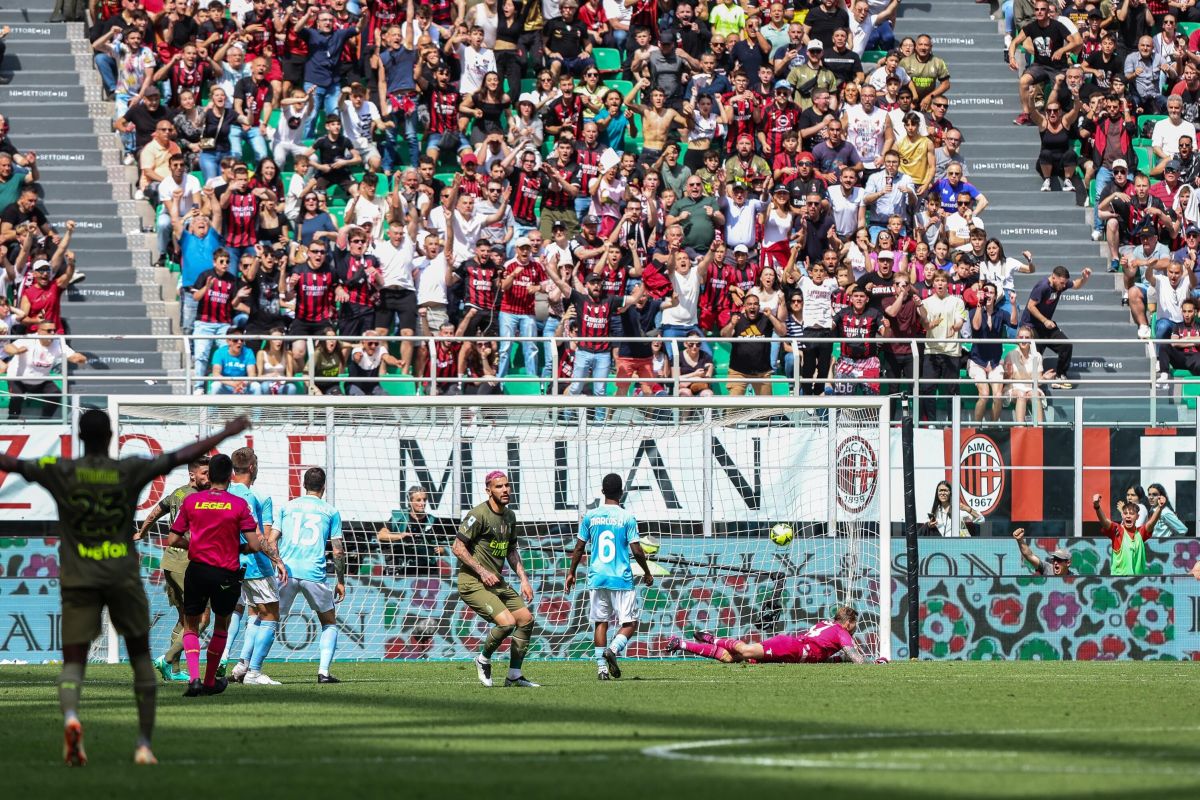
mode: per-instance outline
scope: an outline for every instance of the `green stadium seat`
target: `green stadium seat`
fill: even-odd
[[[457,173],[453,172],[444,172],[440,173],[436,173],[434,177],[436,181],[441,181],[446,187],[450,186],[454,178]]]
[[[614,79],[604,80],[604,85],[612,89],[615,89],[620,92],[623,98],[633,89],[634,85],[632,82],[623,80]]]
[[[1138,161],[1137,168],[1138,172],[1148,173],[1150,168],[1154,165],[1155,159],[1151,147],[1133,147],[1134,151]]]
[[[1167,119],[1166,115],[1143,114],[1138,116],[1137,121],[1137,133],[1140,137],[1148,121],[1150,123],[1152,128],[1154,123],[1160,120]]]
[[[593,48],[592,55],[598,71],[612,73],[620,72],[622,68],[620,51],[612,48]]]
[[[864,52],[861,60],[864,64],[869,63],[877,63],[883,60],[887,56],[887,51],[883,50],[869,50]]]
[[[1177,379],[1181,379],[1181,394],[1183,402],[1188,409],[1197,409],[1197,401],[1200,396],[1200,380],[1196,380],[1194,376],[1187,370],[1174,370],[1173,377]]]
[[[522,93],[532,92],[536,86],[536,80],[531,78],[523,78],[520,83],[520,89]]]

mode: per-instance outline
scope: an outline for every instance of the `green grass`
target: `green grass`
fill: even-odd
[[[346,681],[337,686],[316,686],[313,665],[270,665],[283,687],[232,687],[221,697],[184,700],[179,683],[162,689],[155,747],[161,763],[152,770],[130,766],[135,715],[125,667],[90,667],[82,708],[90,766],[71,771],[58,764],[60,723],[53,684],[55,667],[0,667],[0,767],[6,797],[72,797],[71,789],[91,798],[194,796],[313,798],[400,796],[407,798],[504,797],[534,798],[723,797],[750,800],[800,791],[809,798],[1114,797],[1195,798],[1200,790],[1200,734],[1193,664],[1157,663],[904,663],[885,666],[730,666],[694,661],[683,663],[626,663],[625,679],[598,684],[591,663],[530,663],[526,672],[546,685],[541,690],[483,689],[469,663],[341,664],[334,672]]]

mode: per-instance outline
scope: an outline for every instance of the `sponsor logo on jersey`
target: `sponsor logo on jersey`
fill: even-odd
[[[985,515],[991,512],[997,505],[1002,495],[1004,486],[1004,464],[1002,455],[996,443],[988,436],[976,433],[963,443],[960,456],[960,490],[963,498],[972,509]]]
[[[869,442],[858,436],[849,436],[838,445],[835,460],[837,479],[837,502],[842,509],[851,514],[857,514],[865,511],[872,501],[877,488],[879,463],[875,450]]]
[[[198,510],[232,510],[232,503],[227,501],[223,502],[213,501],[203,501],[198,503],[193,507]]]
[[[79,557],[99,561],[117,558],[122,558],[128,555],[129,551],[128,544],[119,542],[105,541],[101,545],[90,546],[80,543],[76,546]]]

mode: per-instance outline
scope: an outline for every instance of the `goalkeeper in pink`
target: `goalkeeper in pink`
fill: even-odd
[[[668,651],[684,652],[728,663],[751,661],[766,663],[816,663],[846,661],[862,664],[867,660],[859,651],[853,638],[859,615],[853,608],[842,606],[836,610],[833,620],[819,622],[802,635],[778,635],[756,643],[728,637],[716,637],[707,632],[699,631],[695,634],[697,641],[686,641],[675,635],[668,642]]]

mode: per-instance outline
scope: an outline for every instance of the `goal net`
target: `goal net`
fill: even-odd
[[[509,474],[524,564],[533,586],[537,628],[531,655],[542,658],[591,658],[592,648],[584,565],[576,591],[565,593],[565,573],[581,513],[599,502],[601,480],[610,471],[621,476],[626,489],[623,504],[635,514],[654,576],[654,586],[643,588],[642,626],[627,655],[640,658],[665,657],[667,638],[703,629],[752,639],[807,629],[844,603],[860,611],[859,646],[872,656],[890,654],[889,496],[886,400],[869,398],[811,401],[799,397],[663,399],[508,398],[266,398],[247,407],[243,398],[113,398],[120,455],[154,455],[216,431],[234,415],[250,413],[254,428],[223,446],[224,453],[248,444],[259,458],[256,488],[272,497],[276,511],[301,492],[302,473],[312,465],[327,469],[327,500],[340,510],[348,562],[347,596],[338,609],[341,659],[464,659],[475,655],[489,626],[458,601],[452,543],[458,523],[469,509],[485,500],[484,475],[496,468]],[[165,649],[176,618],[161,589],[160,558],[169,523],[163,517],[143,547],[143,571],[151,599],[154,652]],[[316,660],[320,626],[301,598],[282,623],[272,659]],[[188,482],[185,468],[150,485],[137,512],[141,520],[167,492]],[[768,533],[779,522],[793,527],[793,541],[777,545]],[[413,513],[411,501],[425,499],[425,519]]]

